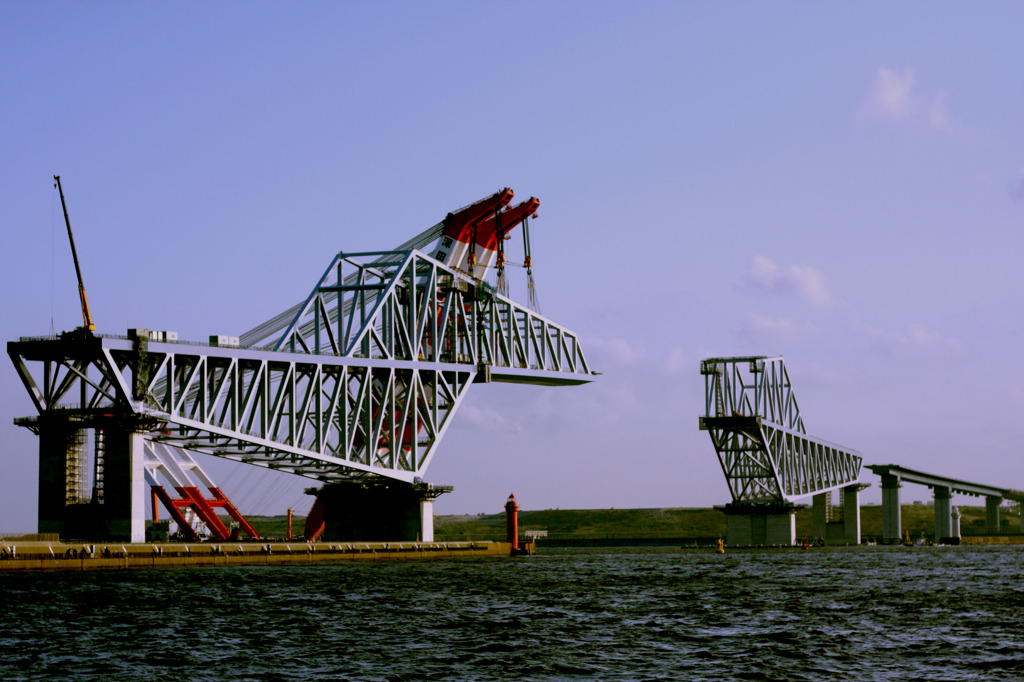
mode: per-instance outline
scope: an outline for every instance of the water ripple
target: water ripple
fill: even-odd
[[[884,548],[727,552],[627,549],[548,552],[521,559],[160,570],[103,573],[0,576],[1,677],[6,680],[66,679],[233,680],[822,680],[1017,680],[1024,677],[1024,636],[1021,631],[1024,596],[1024,548]]]

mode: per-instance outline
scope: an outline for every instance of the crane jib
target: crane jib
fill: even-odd
[[[78,282],[79,292],[83,318],[83,325],[80,330],[90,332],[95,331],[95,326],[92,322],[80,267],[65,200],[60,181],[60,176],[54,174],[54,179],[59,192],[66,225],[72,252]]]

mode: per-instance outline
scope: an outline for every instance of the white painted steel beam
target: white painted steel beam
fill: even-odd
[[[565,385],[583,384],[594,379],[577,337],[569,330],[497,293],[494,289],[415,250],[336,255],[304,304],[292,309],[290,323],[268,322],[262,327],[281,333],[273,339],[253,333],[242,336],[252,347],[230,347],[105,336],[24,339],[7,344],[9,354],[38,411],[75,410],[84,416],[114,413],[144,417],[153,427],[145,437],[155,442],[331,482],[379,476],[412,483],[422,477],[470,386],[479,381]]]
[[[700,428],[709,433],[734,502],[755,503],[792,502],[798,499],[845,487],[858,481],[862,460],[858,452],[807,435],[788,374],[781,357],[746,356],[729,358],[710,358],[701,363],[701,372],[705,377],[705,415],[700,417]]]

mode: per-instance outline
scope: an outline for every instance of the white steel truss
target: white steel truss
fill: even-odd
[[[593,379],[576,334],[497,293],[493,288],[416,250],[338,255],[280,336],[257,338],[245,335],[246,348],[151,340],[144,329],[129,337],[68,335],[8,343],[9,354],[38,412],[72,411],[78,419],[127,414],[146,424],[148,440],[330,482],[378,476],[412,483],[421,478],[470,385],[485,381],[562,385],[583,384]]]
[[[705,415],[700,417],[700,429],[708,430],[734,502],[751,503],[793,502],[797,499],[840,488],[858,482],[862,459],[858,452],[807,435],[783,358],[753,357],[713,358],[702,361],[701,372],[705,378]]]

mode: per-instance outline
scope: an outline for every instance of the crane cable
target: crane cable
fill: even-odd
[[[502,217],[503,211],[495,210],[495,232],[497,243],[497,289],[498,293],[505,296],[509,296],[509,287],[505,269],[505,265],[506,261],[503,244],[505,240]]]
[[[469,248],[469,252],[467,260],[468,264],[468,273],[471,278],[474,276],[474,266],[476,262],[476,256],[475,251],[477,235],[477,226],[476,221],[474,221],[471,228]]]
[[[524,216],[523,220],[524,250],[525,254],[524,261],[524,266],[527,270],[528,290],[528,306],[540,315],[541,311],[536,293],[535,284],[532,271],[532,260],[530,247],[529,230],[529,218]]]

